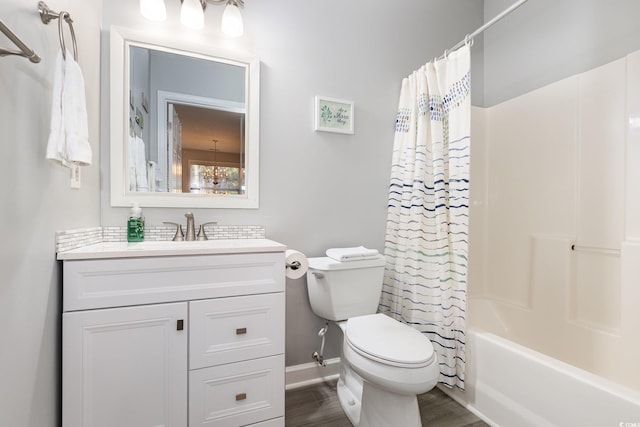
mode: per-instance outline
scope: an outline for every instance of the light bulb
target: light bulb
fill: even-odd
[[[243,35],[243,21],[241,13],[239,9],[236,5],[232,3],[228,3],[225,8],[222,18],[221,30],[225,34],[232,37],[238,37]]]
[[[180,15],[180,20],[182,24],[188,27],[196,29],[202,29],[204,26],[204,13],[202,5],[199,0],[184,0],[181,8]]]
[[[140,0],[140,12],[146,19],[157,22],[166,20],[166,9],[165,5],[164,0]]]

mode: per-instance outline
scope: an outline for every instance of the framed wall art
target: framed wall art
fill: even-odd
[[[321,96],[315,96],[315,112],[314,131],[320,131],[350,134],[354,134],[354,102]]]

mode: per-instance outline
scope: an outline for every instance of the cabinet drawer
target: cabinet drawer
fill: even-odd
[[[183,256],[65,261],[63,268],[64,291],[63,298],[63,312],[71,311],[166,302],[183,301],[198,299],[277,292],[284,291],[284,252],[265,253]]]
[[[270,357],[190,371],[189,378],[189,427],[214,426],[218,427],[233,426],[242,426],[265,420],[284,416],[284,355]]]
[[[190,302],[190,321],[189,338],[190,370],[284,353],[285,309],[285,293],[278,293],[204,300]]]

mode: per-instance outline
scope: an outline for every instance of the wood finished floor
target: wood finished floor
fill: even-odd
[[[339,405],[336,392],[336,380],[303,388],[287,391],[285,397],[285,413],[286,427],[352,427],[346,416]],[[468,411],[437,388],[418,396],[418,400],[423,426],[436,427],[479,427],[488,425]],[[403,427],[401,426],[388,426],[392,427]]]

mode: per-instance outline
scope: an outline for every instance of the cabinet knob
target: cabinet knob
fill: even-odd
[[[239,393],[241,394],[237,394],[235,398],[237,402],[238,401],[245,400],[247,397],[246,393]]]
[[[177,319],[177,329],[178,331],[182,331],[184,328],[184,321],[183,319],[179,319],[178,321]]]
[[[244,328],[237,328],[236,330],[236,334],[239,335],[245,334],[247,333],[247,329],[246,327]]]

